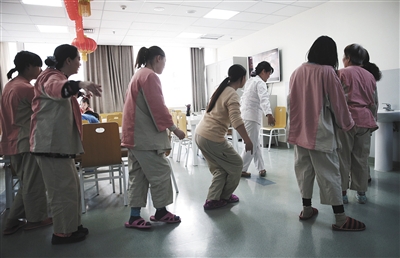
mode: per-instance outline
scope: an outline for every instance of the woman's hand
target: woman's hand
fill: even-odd
[[[268,125],[274,126],[275,124],[275,118],[271,115],[273,114],[269,114],[267,115],[268,121]]]
[[[246,153],[248,151],[250,151],[252,156],[253,152],[253,144],[250,139],[249,140],[245,142],[245,149]]]
[[[94,95],[100,97],[102,92],[101,85],[99,85],[89,81],[82,81],[79,83],[79,87],[85,90],[87,95],[88,95],[88,92],[90,92]]]
[[[185,133],[181,130],[178,128],[177,128],[172,132],[181,140],[185,138]]]

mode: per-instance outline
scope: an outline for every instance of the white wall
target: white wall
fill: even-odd
[[[273,94],[278,96],[278,105],[286,106],[287,89],[291,73],[302,63],[306,61],[307,52],[316,38],[322,35],[328,35],[335,40],[338,48],[339,68],[343,67],[342,61],[343,50],[348,44],[357,43],[365,47],[369,52],[372,62],[377,64],[383,73],[383,79],[377,84],[380,103],[389,102],[396,109],[400,109],[400,94],[399,90],[400,80],[400,6],[399,2],[389,2],[377,1],[367,2],[363,1],[357,2],[345,1],[341,2],[331,1],[291,18],[225,46],[218,48],[217,53],[217,60],[222,60],[234,56],[248,56],[259,53],[278,47],[281,51],[281,70],[282,82],[273,84]],[[394,161],[400,161],[399,148],[399,131],[394,134]],[[374,140],[373,138],[370,156],[374,157]]]
[[[223,60],[233,56],[250,56],[277,47],[281,49],[282,82],[274,85],[273,94],[278,95],[278,105],[286,105],[286,90],[285,83],[289,82],[291,73],[302,63],[306,61],[307,52],[316,38],[322,35],[327,35],[333,38],[337,43],[340,67],[344,67],[341,62],[344,47],[352,43],[358,43],[364,46],[370,53],[371,61],[377,64],[381,70],[399,69],[400,38],[399,31],[400,26],[399,19],[399,2],[350,2],[344,1],[342,2],[328,2],[284,21],[225,46],[218,48],[217,53],[218,60]]]

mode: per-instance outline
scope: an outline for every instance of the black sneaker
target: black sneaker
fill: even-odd
[[[86,236],[84,233],[77,231],[73,233],[68,237],[60,237],[53,234],[52,239],[52,244],[54,245],[63,244],[67,244],[79,242],[84,240]]]
[[[78,226],[78,230],[75,232],[80,232],[85,234],[85,236],[89,234],[89,232],[88,228],[84,228],[83,225],[79,225],[81,226]]]

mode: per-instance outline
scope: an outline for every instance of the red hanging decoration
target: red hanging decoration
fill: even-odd
[[[64,0],[64,3],[70,20],[74,21],[81,17],[79,13],[78,0]]]
[[[82,17],[80,17],[76,20],[75,19],[75,24],[77,39],[81,44],[84,40],[84,36],[85,38],[83,28],[83,21]]]
[[[73,40],[71,44],[78,48],[79,52],[82,54],[82,59],[85,61],[87,61],[87,54],[89,54],[93,52],[97,49],[97,44],[93,39],[89,38],[84,35],[84,39],[83,42],[80,41],[76,38]]]

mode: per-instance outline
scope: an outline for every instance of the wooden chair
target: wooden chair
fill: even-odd
[[[277,106],[275,109],[275,114],[274,116],[275,120],[275,124],[274,126],[262,127],[260,130],[260,135],[262,138],[262,144],[264,147],[264,136],[269,137],[269,140],[268,151],[270,151],[272,137],[275,137],[275,141],[277,146],[278,146],[278,137],[281,136],[286,136],[286,107],[281,106]],[[287,147],[290,148],[289,143],[287,143]]]
[[[105,180],[111,180],[113,185],[113,192],[115,192],[114,180],[119,179],[120,192],[124,194],[124,205],[127,206],[127,201],[126,180],[124,166],[121,156],[122,151],[121,150],[118,124],[114,122],[109,123],[89,124],[83,125],[83,145],[85,153],[77,157],[75,161],[79,162],[78,170],[80,181],[82,205],[82,212],[86,213],[85,199],[84,184],[88,182],[95,182],[97,196],[99,193],[98,181]],[[84,177],[92,174],[95,177]],[[109,176],[98,176],[102,174],[106,174]]]
[[[122,128],[122,113],[120,112],[118,113],[116,113],[107,115],[106,120],[107,118],[107,122],[116,122],[120,128],[121,126]]]

